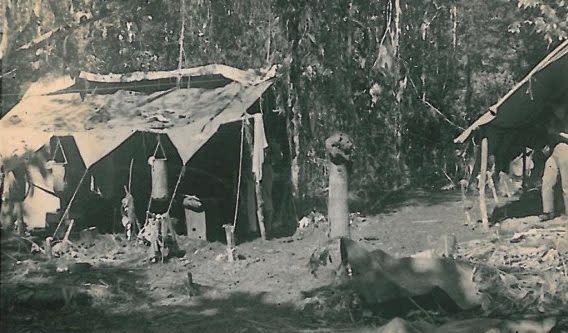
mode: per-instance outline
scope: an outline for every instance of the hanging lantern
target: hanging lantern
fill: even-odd
[[[155,200],[163,200],[167,199],[169,195],[168,190],[167,166],[166,164],[167,160],[165,154],[160,141],[158,138],[157,146],[154,155],[149,158],[148,162],[151,167],[152,188],[151,193],[151,198]],[[156,155],[160,153],[162,155]]]

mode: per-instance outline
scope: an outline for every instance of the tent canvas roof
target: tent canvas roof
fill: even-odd
[[[168,72],[139,73],[104,75],[81,73],[80,77],[106,82],[144,80],[149,78],[184,75],[222,75],[233,81],[224,86],[212,89],[195,88],[173,89],[146,94],[122,90],[118,90],[110,94],[96,94],[96,90],[84,95],[80,91],[68,92],[70,87],[78,86],[71,78],[47,78],[33,84],[24,96],[21,102],[0,120],[0,155],[8,155],[26,145],[30,148],[37,149],[52,135],[73,135],[87,167],[108,154],[136,131],[149,131],[168,134],[180,154],[184,163],[215,133],[221,124],[238,120],[243,116],[245,112],[272,84],[275,73],[273,69],[258,75],[251,71],[245,71],[221,65],[210,65],[191,69]]]
[[[564,41],[531,70],[531,72],[484,114],[454,140],[455,143],[463,143],[478,129],[483,126],[489,125],[507,130],[514,130],[528,127],[541,126],[539,119],[549,111],[551,103],[568,103],[568,41]]]

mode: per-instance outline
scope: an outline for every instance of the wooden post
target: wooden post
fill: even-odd
[[[330,223],[330,238],[343,237],[350,237],[349,213],[348,204],[348,165],[350,164],[353,145],[351,139],[345,133],[339,133],[332,136],[326,140],[326,148],[328,152],[329,160],[329,185],[328,208],[328,216]]]
[[[225,230],[227,245],[227,253],[228,261],[230,262],[234,262],[235,258],[235,250],[234,233],[234,229],[235,229],[234,225],[226,224],[222,226]]]
[[[479,183],[479,197],[480,211],[483,227],[485,231],[489,229],[488,215],[487,211],[486,198],[485,194],[487,173],[488,151],[488,140],[486,137],[481,140],[481,159]]]

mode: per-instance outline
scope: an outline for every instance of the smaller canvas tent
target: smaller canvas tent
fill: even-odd
[[[168,179],[164,182],[170,205],[179,210],[181,200],[171,195],[180,189],[187,194],[203,191],[207,182],[203,181],[195,188],[198,179],[205,179],[217,190],[223,182],[225,186],[224,195],[216,198],[227,210],[234,209],[234,194],[239,191],[234,183],[235,170],[239,170],[239,145],[242,129],[254,123],[252,113],[262,112],[261,101],[267,104],[270,99],[265,93],[275,80],[275,68],[262,71],[245,71],[222,65],[210,65],[200,67],[175,71],[102,75],[82,72],[75,80],[68,78],[48,78],[33,84],[21,101],[0,122],[0,155],[9,156],[24,148],[35,150],[46,144],[49,158],[58,163],[64,163],[66,190],[61,193],[61,213],[95,216],[99,221],[88,222],[98,226],[111,219],[110,231],[120,229],[116,225],[117,205],[125,187],[132,187],[140,220],[144,219],[144,211],[150,204],[152,171],[147,161],[150,156],[166,160],[164,167]],[[282,124],[272,112],[264,112],[260,120],[266,126],[272,125],[271,132],[281,132]],[[268,133],[268,141],[287,143],[282,138]],[[244,158],[243,163],[247,176],[252,170],[252,165]],[[58,149],[65,152],[64,161],[55,161]],[[252,220],[255,214],[250,211],[243,219]],[[207,163],[212,157],[225,163]],[[208,176],[203,177],[203,168],[213,168],[207,172]],[[41,226],[44,220],[38,218],[35,223]],[[52,212],[53,207],[46,207],[45,213]],[[224,223],[231,222],[223,215]],[[281,190],[287,191],[283,182]],[[47,190],[53,192],[53,184]]]
[[[539,148],[546,144],[546,125],[552,113],[552,105],[561,103],[568,106],[568,41],[564,41],[529,72],[527,76],[521,81],[486,112],[474,122],[453,141],[457,143],[463,143],[471,137],[473,133],[479,130],[483,132],[481,136],[488,138],[490,150],[501,165],[506,164],[526,148],[524,147]]]

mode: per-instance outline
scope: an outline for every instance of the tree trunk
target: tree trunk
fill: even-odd
[[[327,139],[325,143],[329,159],[329,183],[328,206],[328,216],[330,223],[330,238],[345,237],[350,237],[348,199],[348,170],[351,163],[351,156],[353,148],[353,144],[349,136],[343,133],[337,133]]]
[[[185,0],[181,0],[180,17],[181,15],[181,24],[179,40],[179,47],[178,66],[178,70],[181,70],[183,65],[184,44],[185,24]],[[177,87],[180,88],[181,78],[180,74],[179,76],[178,74],[177,81]]]
[[[400,17],[402,13],[400,4],[400,0],[393,0],[394,2],[394,16],[393,14],[394,20],[393,45],[396,58],[399,54],[399,47],[401,31],[400,24]]]
[[[260,231],[261,237],[264,240],[268,239],[267,238],[266,233],[265,220],[263,211],[264,207],[264,202],[261,187],[261,182],[257,179],[255,179],[255,184],[256,204],[256,208],[258,223]]]
[[[330,236],[331,238],[342,237],[350,237],[349,222],[348,195],[348,175],[346,165],[337,165],[331,162],[329,164],[329,187],[328,210],[328,215],[331,229]]]
[[[8,53],[9,39],[9,32],[10,34],[9,26],[9,22],[7,22],[11,19],[10,12],[10,5],[4,3],[4,7],[2,13],[3,18],[4,16],[2,27],[2,38],[0,42],[0,60],[4,59]],[[4,67],[0,66],[0,70]]]
[[[293,194],[294,198],[298,198],[299,194],[299,189],[300,167],[299,161],[300,151],[300,125],[301,127],[300,113],[298,109],[298,100],[296,99],[292,109],[291,131],[290,135],[292,139],[292,145],[291,150],[293,154],[291,164],[291,175]]]

